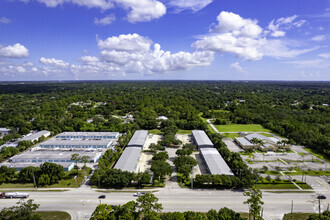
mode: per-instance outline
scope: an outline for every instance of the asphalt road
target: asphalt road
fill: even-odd
[[[29,192],[30,198],[35,200],[36,203],[40,204],[40,210],[56,210],[65,211],[71,214],[72,219],[88,219],[91,215],[97,205],[101,203],[105,203],[115,205],[122,204],[135,199],[132,192],[118,192],[102,193],[86,188],[84,189],[73,189],[69,191],[61,192]],[[211,209],[218,209],[222,207],[227,207],[240,212],[248,212],[248,206],[242,203],[246,200],[242,192],[225,190],[200,190],[178,189],[166,189],[166,188],[154,193],[159,199],[159,202],[163,204],[164,212],[175,211],[185,211],[189,210],[206,212]],[[280,219],[286,213],[290,212],[291,206],[291,201],[293,201],[293,208],[295,212],[318,212],[317,205],[313,203],[316,193],[283,193],[279,194],[275,193],[263,192],[264,210],[264,216],[268,219]],[[0,199],[0,208],[14,205],[19,199]],[[326,209],[329,202],[330,194],[328,190],[323,192],[328,198],[322,202],[322,210]],[[107,198],[99,200],[98,195],[105,194]]]

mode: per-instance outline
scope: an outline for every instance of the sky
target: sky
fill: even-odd
[[[0,81],[88,80],[283,80],[330,81],[330,0],[178,0],[0,0]]]

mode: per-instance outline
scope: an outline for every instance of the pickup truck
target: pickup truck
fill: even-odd
[[[29,194],[28,193],[14,192],[3,192],[0,194],[0,198],[28,198],[29,196]]]

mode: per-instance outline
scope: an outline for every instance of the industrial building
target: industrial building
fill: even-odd
[[[46,141],[40,144],[40,147],[43,148],[108,148],[111,146],[112,142],[111,140],[81,140],[75,139],[65,140],[53,138],[51,139]]]
[[[213,144],[209,138],[204,131],[200,130],[193,130],[192,133],[193,138],[196,144],[200,151],[200,155],[201,155],[205,163],[210,174],[214,175],[218,174],[223,175],[234,175],[220,154],[217,149],[215,149]]]
[[[40,144],[41,149],[42,148],[84,148],[102,148],[107,149],[105,148],[110,148],[114,141],[119,138],[119,133],[117,132],[63,132],[55,137]]]
[[[117,139],[119,136],[119,132],[64,132],[56,136],[57,139]]]
[[[123,171],[135,172],[139,161],[142,150],[142,148],[140,147],[126,147],[124,151],[114,167],[115,169],[119,169]]]
[[[228,175],[232,176],[234,175],[233,173],[222,157],[219,153],[217,149],[213,148],[201,148],[200,151],[201,155],[205,162],[207,166],[209,172],[213,175],[219,174],[220,175]]]
[[[192,133],[193,138],[195,142],[199,149],[202,148],[213,148],[214,146],[213,144],[204,131],[200,130],[193,130]]]
[[[8,135],[10,131],[10,129],[4,128],[0,128],[0,133],[3,135]]]
[[[97,162],[99,158],[100,158],[102,153],[98,151],[90,151],[58,150],[37,150],[35,151],[26,151],[18,155],[16,155],[9,159],[10,162],[15,163],[38,163],[51,162],[55,163],[72,162],[71,158],[73,154],[79,154],[79,156],[88,156],[89,158],[89,162]]]
[[[236,136],[235,141],[242,149],[246,150],[253,149],[255,148],[255,144],[254,144],[250,142],[244,137],[237,137]]]
[[[0,166],[7,166],[9,168],[15,168],[17,172],[24,168],[29,167],[40,167],[41,164],[44,164],[42,163],[2,163]],[[56,162],[56,164],[58,164],[62,166],[63,167],[63,171],[69,171],[73,169],[74,167],[74,163],[72,162]]]
[[[42,131],[40,131],[26,136],[18,140],[21,141],[32,141],[30,142],[38,141],[39,138],[43,136],[46,137],[50,136],[51,132],[50,134],[50,131],[44,130]]]
[[[144,145],[146,141],[148,135],[148,131],[144,130],[137,130],[132,137],[127,146],[128,147],[139,147],[143,148]]]
[[[279,141],[277,138],[271,137],[267,137],[263,135],[257,133],[254,133],[247,135],[244,137],[236,137],[235,140],[236,143],[245,150],[254,149],[258,149],[262,151],[273,151],[277,149],[278,148],[277,143]],[[256,144],[252,143],[252,140],[255,138],[263,141],[263,144],[261,145]],[[282,146],[285,148],[289,148],[289,146]]]
[[[134,134],[124,151],[114,167],[116,169],[120,169],[124,171],[135,172],[138,164],[143,147],[146,141],[148,135],[148,131],[144,130],[139,130],[134,133]]]

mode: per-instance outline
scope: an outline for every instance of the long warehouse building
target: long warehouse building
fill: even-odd
[[[214,148],[214,146],[212,142],[204,131],[200,130],[193,130],[192,133],[194,139],[200,151],[200,153],[205,163],[210,174],[215,175],[217,174],[222,175],[230,175],[230,176],[234,175],[233,173],[216,148]]]
[[[214,146],[213,144],[204,131],[200,130],[193,130],[192,132],[193,138],[195,142],[199,149],[204,148],[213,148]]]
[[[139,130],[134,133],[134,134],[124,151],[114,167],[116,169],[120,169],[124,171],[135,172],[138,164],[143,147],[146,141],[148,135],[148,131],[143,130]]]
[[[127,146],[128,147],[139,147],[143,148],[144,144],[146,141],[148,135],[148,131],[144,130],[137,130],[132,137]]]
[[[119,137],[119,133],[117,132],[63,132],[55,137],[44,142],[40,144],[41,149],[42,148],[110,148],[113,143]]]
[[[16,155],[9,159],[10,162],[15,163],[38,163],[51,162],[55,163],[60,162],[74,162],[71,158],[73,154],[79,154],[79,156],[88,156],[89,158],[89,162],[97,162],[98,160],[101,156],[102,152],[94,151],[83,151],[57,150],[38,150],[34,151],[26,151],[20,154]]]
[[[142,148],[138,147],[126,147],[124,151],[114,167],[115,169],[119,169],[123,171],[135,172],[139,161],[142,150]]]
[[[207,166],[209,172],[214,175],[217,174],[224,175],[228,175],[232,176],[234,175],[233,173],[227,164],[219,153],[217,149],[213,148],[202,148],[201,147],[200,152]]]

